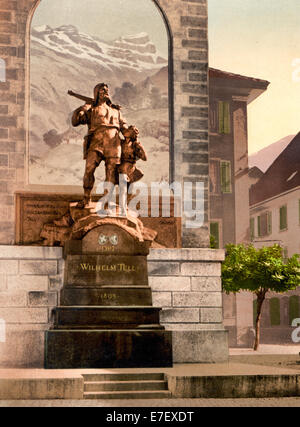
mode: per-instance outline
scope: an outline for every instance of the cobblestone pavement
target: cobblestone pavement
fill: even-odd
[[[175,407],[179,408],[208,407],[300,407],[300,398],[290,397],[292,398],[263,398],[259,399],[255,398],[243,399],[173,399],[125,400],[97,400],[47,400],[25,401],[0,401],[0,407],[123,407],[133,408],[144,407],[158,408],[161,407]]]

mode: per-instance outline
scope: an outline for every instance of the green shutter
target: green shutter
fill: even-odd
[[[258,216],[257,221],[258,237],[261,237],[261,216]]]
[[[294,319],[295,319],[299,318],[300,314],[299,305],[299,296],[295,295],[289,298],[289,324],[291,325]]]
[[[250,218],[250,235],[251,241],[253,241],[255,237],[255,218]]]
[[[270,301],[270,318],[271,326],[279,326],[280,324],[280,302],[279,298],[271,298]]]
[[[230,104],[229,102],[219,101],[218,103],[218,107],[219,127],[219,133],[222,134],[230,134],[231,128],[230,108]]]
[[[213,222],[215,223],[210,223],[210,234],[213,238],[214,239],[214,243],[215,249],[219,249],[220,247],[219,230],[219,223],[217,222]]]
[[[230,106],[229,102],[225,102],[223,103],[224,121],[224,134],[230,134]]]
[[[218,109],[219,127],[219,133],[223,134],[224,132],[224,109],[223,104],[225,104],[221,101],[219,101],[218,105]]]
[[[272,234],[272,212],[268,212],[267,215],[267,231],[268,235]]]
[[[231,163],[228,161],[221,161],[220,165],[221,167],[221,191],[224,193],[231,193]]]
[[[280,209],[280,230],[284,230],[287,229],[287,206],[282,206]]]

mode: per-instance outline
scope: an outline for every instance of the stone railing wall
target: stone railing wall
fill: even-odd
[[[61,248],[9,246],[0,246],[0,315],[2,331],[0,335],[0,366],[27,366],[42,367],[44,356],[44,331],[48,329],[51,323],[51,311],[57,304],[59,290],[63,282],[63,261]]]
[[[195,249],[152,249],[148,258],[149,282],[152,289],[153,305],[162,308],[160,319],[162,325],[168,330],[172,330],[173,342],[173,357],[175,363],[218,362],[227,360],[228,352],[227,333],[224,329],[222,321],[221,265],[224,255],[223,250]],[[63,283],[64,262],[61,248],[13,246],[0,246],[0,329],[3,325],[2,319],[5,323],[5,342],[1,342],[4,334],[0,330],[0,367],[15,367],[22,366],[42,367],[44,358],[44,332],[51,326],[51,312],[58,302],[58,295]]]
[[[153,305],[163,308],[160,317],[161,324],[173,332],[173,355],[175,363],[222,362],[228,358],[228,338],[223,326],[222,309],[221,262],[224,258],[224,250],[198,249],[152,249],[148,258],[149,282],[152,289]]]

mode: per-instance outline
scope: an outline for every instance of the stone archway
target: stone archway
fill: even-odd
[[[208,103],[207,80],[208,56],[207,33],[207,7],[206,0],[156,0],[156,4],[167,20],[172,38],[172,58],[171,67],[173,78],[173,94],[171,102],[174,106],[173,123],[174,158],[173,177],[176,181],[204,182],[205,220],[203,226],[196,229],[183,229],[183,247],[205,247],[209,245],[207,221],[208,201],[208,163],[206,159],[208,152]],[[7,113],[8,119],[2,122],[0,133],[5,145],[5,150],[13,160],[2,172],[3,181],[5,189],[2,207],[6,210],[0,237],[0,243],[13,243],[15,233],[15,222],[12,215],[7,214],[14,205],[14,191],[21,191],[27,188],[28,135],[29,79],[29,31],[33,14],[41,0],[4,1],[0,2],[0,10],[4,12],[7,20],[3,25],[1,22],[2,32],[7,38],[4,45],[0,46],[0,54],[7,63],[7,70],[16,70],[15,74],[11,73],[11,77],[1,98],[1,104],[8,106]],[[14,81],[16,73],[19,77]]]

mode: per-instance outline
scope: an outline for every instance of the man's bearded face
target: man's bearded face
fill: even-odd
[[[100,87],[98,91],[98,99],[101,101],[105,101],[109,99],[109,91],[107,86],[102,86],[104,87]]]

